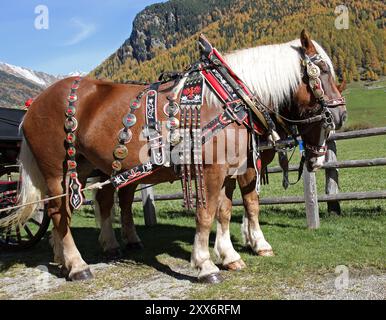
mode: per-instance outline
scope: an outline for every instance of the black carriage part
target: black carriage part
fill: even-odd
[[[17,160],[18,153],[20,148],[22,137],[21,133],[19,129],[22,120],[25,114],[25,110],[14,109],[0,108],[0,166],[4,166],[6,164],[15,164]]]

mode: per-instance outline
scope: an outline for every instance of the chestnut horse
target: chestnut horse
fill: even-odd
[[[322,71],[321,78],[327,99],[340,98],[340,94],[344,89],[344,84],[336,87],[334,83],[335,77],[333,67],[329,58],[322,48],[317,43],[310,41],[308,34],[302,33],[301,40],[278,45],[263,46],[252,49],[253,61],[259,64],[250,69],[247,58],[244,63],[240,63],[242,53],[238,52],[225,56],[226,61],[250,87],[255,89],[255,94],[259,94],[265,103],[270,105],[273,109],[280,110],[283,115],[288,115],[297,104],[307,105],[310,97],[299,93],[305,91],[310,95],[310,90],[307,86],[308,81],[305,73],[303,79],[295,73],[304,71],[300,69],[300,55],[302,51],[311,56],[320,53],[325,61],[318,64]],[[251,157],[249,157],[246,172],[237,176],[237,181],[240,187],[246,214],[243,219],[242,230],[244,241],[258,256],[273,256],[272,246],[267,242],[259,225],[259,197],[255,190],[256,180],[256,172]],[[218,224],[215,245],[215,252],[227,269],[235,270],[242,269],[245,265],[231,243],[229,233],[229,227],[232,205],[232,196],[235,186],[234,181],[229,182],[222,191],[217,214]],[[120,247],[112,228],[112,220],[110,213],[114,202],[113,198],[114,192],[113,188],[109,187],[96,191],[96,210],[101,228],[99,239],[101,247],[108,257],[113,258],[120,256]],[[141,249],[143,245],[135,229],[132,214],[132,203],[137,185],[131,185],[118,191],[122,227],[121,232],[123,241],[127,249]],[[330,109],[333,116],[335,130],[340,129],[347,118],[347,107],[343,104]],[[274,159],[275,150],[261,152],[263,170]],[[308,162],[309,170],[313,170],[322,163],[323,157],[317,157],[319,162],[312,165]],[[297,92],[298,97],[307,100],[299,102],[295,100],[296,95],[290,96],[290,91]],[[287,133],[282,130],[278,132],[282,138],[286,138]],[[296,54],[283,56],[286,52],[295,50]],[[295,77],[295,85],[291,84],[291,77]],[[313,155],[307,150],[308,155],[311,159]],[[243,50],[245,54],[251,50]],[[291,70],[290,65],[296,70]],[[284,78],[280,83],[279,78]],[[226,254],[221,257],[221,252]],[[251,75],[249,71],[255,73]]]
[[[75,78],[69,78],[58,82],[39,95],[28,111],[22,125],[24,136],[20,157],[22,168],[21,204],[30,204],[0,220],[1,227],[14,223],[25,223],[33,210],[33,202],[47,195],[51,197],[63,194],[66,190],[65,184],[66,176],[66,151],[64,144],[66,137],[64,126],[68,95]],[[84,78],[81,83],[78,91],[76,145],[79,180],[84,184],[95,167],[107,175],[112,173],[111,165],[114,160],[113,154],[119,132],[122,128],[121,119],[127,114],[128,102],[135,98],[144,86],[116,84]],[[219,269],[211,260],[209,252],[209,235],[216,212],[219,222],[216,249],[224,265],[243,264],[239,255],[234,250],[230,241],[229,226],[231,203],[232,176],[230,174],[234,161],[217,162],[215,154],[213,163],[205,163],[206,155],[204,151],[204,164],[205,191],[207,203],[205,208],[199,208],[196,213],[196,231],[192,256],[192,265],[199,269],[198,279],[204,282],[219,282]],[[55,261],[59,263],[66,278],[70,280],[81,280],[91,278],[92,273],[76,247],[70,229],[72,211],[66,198],[57,198],[49,201],[48,212],[53,221],[53,242]],[[295,78],[296,86],[291,88],[289,104],[278,112],[292,119],[302,119],[320,109],[318,103],[309,88],[306,76],[300,77],[301,54],[297,47],[292,49],[297,55],[299,64]],[[307,125],[299,125],[299,131],[305,143],[313,148],[307,149],[307,168],[314,169],[321,165],[320,154],[315,150],[324,145],[328,134],[321,121]],[[257,220],[257,197],[250,187],[256,176],[248,173],[244,178],[239,178],[249,221],[248,225],[251,245],[257,241],[261,235]],[[128,144],[129,156],[122,163],[124,169],[129,169],[141,163],[141,156],[138,151],[146,147],[146,142],[141,137],[142,125],[145,121],[145,113],[137,112],[138,124],[132,128],[133,140]],[[322,72],[321,79],[327,99],[340,98],[340,93],[335,85],[328,63],[321,65]],[[206,124],[221,113],[222,109],[209,92],[202,109],[202,123]],[[171,168],[164,167],[154,174],[142,179],[141,183],[152,184],[180,179]],[[243,128],[231,123],[224,131],[231,130],[234,134],[226,135],[225,154],[227,149],[240,143],[234,138]],[[254,69],[253,51],[242,50],[233,54],[242,55],[245,68],[250,71]],[[301,38],[302,51],[311,56],[316,50],[308,35],[303,32]],[[181,85],[173,89],[164,84],[158,96],[160,105],[165,105],[172,90],[178,90]],[[240,152],[236,155],[241,168],[247,161],[247,152]],[[130,212],[131,202],[120,201],[125,216],[131,216]],[[136,185],[130,185],[123,193],[127,192],[130,201],[133,196]],[[101,206],[102,220],[111,213],[106,211],[102,200]],[[217,138],[206,142],[217,151]],[[167,121],[164,113],[158,110],[159,121]],[[264,156],[264,162],[268,163],[273,156]],[[243,77],[243,72],[235,68],[236,73]],[[247,85],[254,89],[253,85],[245,78]],[[282,59],[286,59],[287,52],[283,52]],[[125,223],[132,223],[128,217]]]

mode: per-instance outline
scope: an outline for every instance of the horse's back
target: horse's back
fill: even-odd
[[[69,104],[68,98],[71,92],[71,88],[77,77],[71,77],[59,81],[48,88],[39,95],[32,104],[27,112],[23,122],[23,132],[26,139],[29,142],[31,149],[37,160],[47,164],[47,167],[56,168],[57,171],[62,170],[62,165],[66,155],[64,144],[66,133],[64,126],[66,117],[65,111]],[[120,116],[128,104],[131,96],[132,97],[142,89],[138,86],[130,86],[103,81],[85,78],[81,81],[79,89],[76,92],[77,97],[75,118],[77,119],[78,127],[75,134],[79,136],[81,141],[86,141],[85,135],[90,138],[88,143],[98,140],[98,144],[102,144],[106,138],[100,137],[101,132],[106,137],[117,123],[122,121],[116,121],[118,115]],[[115,145],[111,140],[110,144]]]

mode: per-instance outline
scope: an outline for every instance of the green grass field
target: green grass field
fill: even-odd
[[[238,273],[223,272],[226,281],[221,284],[212,286],[194,284],[187,289],[183,297],[205,299],[284,299],[288,288],[303,290],[312,283],[333,282],[335,267],[342,264],[349,268],[351,277],[359,277],[365,275],[384,274],[386,270],[386,201],[363,201],[341,202],[342,216],[336,216],[328,213],[325,204],[320,204],[321,227],[317,230],[307,230],[303,205],[262,206],[260,220],[264,234],[272,246],[276,255],[270,258],[257,257],[243,246],[241,238],[240,225],[244,209],[236,206],[233,211],[231,230],[234,245],[247,265],[246,269]],[[183,211],[182,201],[157,202],[158,225],[150,228],[144,226],[142,205],[138,203],[134,205],[135,221],[138,227],[138,232],[145,245],[145,249],[141,252],[127,253],[121,263],[114,265],[114,273],[96,272],[97,279],[87,284],[64,284],[52,291],[38,296],[35,298],[63,299],[86,298],[100,289],[111,286],[120,290],[151,277],[156,273],[168,274],[171,266],[181,266],[188,267],[195,230],[194,214]],[[382,87],[378,89],[366,89],[363,84],[352,84],[345,93],[348,100],[349,121],[346,128],[355,128],[386,125],[386,105],[385,80],[371,85]],[[87,207],[74,215],[73,222],[74,237],[80,251],[87,262],[96,263],[101,261],[101,255],[97,240],[98,236],[92,210]],[[386,167],[373,167],[369,168],[341,169],[339,173],[341,192],[379,190],[386,190]],[[371,138],[341,141],[337,142],[339,160],[374,158],[386,156],[386,137],[380,136]],[[11,270],[15,264],[33,266],[53,258],[46,239],[26,256],[22,254],[14,255],[6,259],[6,270]],[[270,184],[263,186],[261,197],[301,195],[303,191],[301,182],[285,191],[281,186],[281,174],[270,174]],[[157,185],[155,189],[156,194],[181,192],[180,183]],[[317,175],[318,193],[324,193],[324,172],[320,171]],[[162,293],[154,293],[154,298],[163,298]],[[294,163],[299,160],[298,150],[294,158]],[[116,223],[115,228],[118,236],[120,226]],[[213,247],[215,233],[211,237],[211,246]],[[241,198],[238,189],[234,198]],[[295,180],[297,174],[291,173],[291,179]]]
[[[386,79],[382,78],[381,80],[367,84],[362,82],[350,84],[344,94],[347,98],[347,102],[349,115],[348,121],[344,128],[349,129],[358,129],[370,127],[386,126]]]

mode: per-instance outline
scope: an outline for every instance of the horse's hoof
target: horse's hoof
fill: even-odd
[[[267,250],[259,250],[257,253],[257,255],[267,257],[273,257],[274,255],[274,254],[273,250],[269,249]]]
[[[110,261],[120,259],[122,256],[121,250],[118,248],[114,249],[113,249],[105,251],[103,254],[105,258],[105,259]]]
[[[144,246],[142,242],[138,242],[134,243],[129,243],[126,245],[126,249],[130,251],[141,250],[145,249],[144,248]]]
[[[70,273],[68,269],[63,266],[60,269],[59,277],[60,275],[60,277],[68,279],[69,273]]]
[[[213,273],[215,274],[211,274],[198,278],[198,282],[208,284],[218,284],[222,282],[223,282],[223,280],[222,276],[218,273]]]
[[[245,268],[247,266],[241,258],[240,260],[230,263],[224,267],[230,271],[239,271]]]
[[[69,281],[82,281],[86,280],[93,279],[93,275],[90,270],[91,269],[87,269],[76,273],[71,274],[67,279]]]

